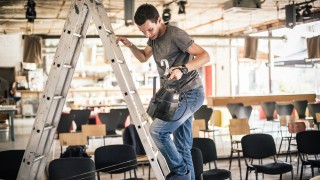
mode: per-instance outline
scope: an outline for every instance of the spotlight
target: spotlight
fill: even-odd
[[[171,11],[169,7],[167,6],[165,6],[164,13],[163,11],[162,18],[165,24],[168,24],[171,18],[171,14],[170,11]]]
[[[36,3],[32,0],[28,0],[26,7],[26,19],[28,19],[28,22],[34,22],[34,19],[36,19],[36,13],[35,9]]]
[[[301,9],[298,5],[296,8],[296,20],[298,21],[300,19],[301,15],[300,13]]]
[[[307,3],[304,7],[305,9],[302,13],[303,18],[306,19],[310,18],[311,16],[311,10],[312,6],[308,4]]]
[[[177,3],[179,7],[178,15],[179,14],[186,14],[185,8],[185,4],[188,2],[185,0],[181,0],[177,2]]]

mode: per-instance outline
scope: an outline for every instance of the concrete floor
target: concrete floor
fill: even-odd
[[[0,129],[0,151],[14,149],[25,149],[27,145],[32,126],[34,122],[34,118],[16,118],[14,123],[15,125],[15,140],[13,143],[11,140],[9,130],[8,128]],[[218,167],[224,169],[228,169],[229,165],[229,162],[227,158],[230,154],[230,139],[227,128],[214,128],[219,131],[215,131],[215,140],[217,148],[218,155],[220,159],[217,163]],[[264,129],[264,133],[271,133],[275,139],[278,148],[280,141],[280,135],[277,131],[277,127],[275,127],[274,123],[269,122],[263,123],[265,121],[257,120],[250,122],[253,127],[259,127]],[[231,169],[232,175],[232,179],[236,180],[240,178],[239,170],[238,166],[237,159],[234,159],[232,165]],[[49,162],[53,158],[58,158],[60,154],[60,145],[58,140],[55,140],[54,145],[54,150],[51,154]],[[144,166],[144,175],[143,172],[143,167],[140,165],[137,171],[138,178],[148,179],[148,168]],[[115,138],[111,139],[107,139],[106,142],[108,144],[122,144],[122,138]],[[294,179],[299,179],[299,176],[296,171],[297,165],[297,160],[296,156],[293,156],[293,162],[292,162],[294,169]],[[307,167],[304,171],[304,179],[311,179],[311,170]],[[98,140],[93,140],[90,145],[90,148],[95,148],[99,147],[102,143]],[[246,169],[244,160],[242,159],[241,163],[242,165],[242,176],[244,180],[245,174],[245,169]],[[264,179],[279,179],[279,176],[264,175]],[[101,179],[111,179],[110,175],[102,173],[101,175]],[[112,179],[123,179],[123,174],[119,174],[117,175],[113,175]],[[288,173],[283,175],[283,179],[291,179],[290,173]],[[249,173],[249,179],[255,179],[254,173]],[[285,161],[285,156],[279,156],[279,161]],[[153,172],[151,170],[151,179],[155,179]],[[207,170],[210,166],[205,165],[203,170]],[[288,144],[284,144],[282,149],[285,150]],[[316,175],[320,175],[319,171],[315,170]],[[258,178],[262,178],[261,174]],[[127,174],[127,178],[130,176]],[[265,162],[270,160],[266,160]],[[213,167],[213,163],[211,166]],[[46,179],[45,177],[42,179]]]

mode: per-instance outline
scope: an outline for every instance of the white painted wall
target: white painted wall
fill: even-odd
[[[20,69],[20,63],[22,62],[23,58],[23,42],[22,35],[0,35],[0,67],[16,67],[16,71],[17,73]]]

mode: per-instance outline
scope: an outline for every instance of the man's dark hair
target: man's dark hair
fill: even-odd
[[[139,6],[136,12],[135,13],[134,19],[136,24],[139,25],[139,26],[144,24],[147,20],[151,20],[151,22],[156,23],[159,17],[159,13],[155,7],[153,5],[149,4],[144,4],[140,6]]]

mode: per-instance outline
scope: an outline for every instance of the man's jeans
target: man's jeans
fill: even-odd
[[[156,118],[153,122],[150,127],[150,132],[151,136],[158,148],[165,158],[171,172],[174,172],[181,175],[185,174],[189,169],[192,175],[192,179],[194,179],[194,170],[192,161],[191,150],[193,141],[192,130],[192,124],[193,116],[194,112],[200,108],[203,103],[205,96],[203,86],[200,86],[185,93],[180,95],[182,99],[179,104],[178,108],[174,116],[172,121],[165,121]],[[173,134],[173,140],[169,137],[172,132]]]

